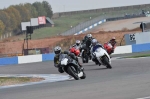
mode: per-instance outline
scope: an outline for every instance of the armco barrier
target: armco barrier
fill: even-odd
[[[18,64],[29,63],[38,62],[42,62],[42,55],[31,55],[27,56],[19,56],[18,59]]]
[[[113,54],[119,54],[132,53],[132,45],[129,45],[125,46],[120,46],[116,47],[116,48]]]
[[[0,65],[9,65],[16,64],[31,63],[36,62],[49,61],[54,59],[54,53],[51,53],[49,54],[35,55],[23,56],[8,58],[0,58]],[[139,52],[150,51],[150,43],[148,43],[144,44],[130,45],[124,46],[120,46],[116,47],[115,52],[112,54],[121,54],[130,53]]]
[[[150,43],[147,43],[143,44],[136,44],[132,45],[132,53],[137,52],[139,52],[150,51]]]
[[[49,61],[54,59],[54,53],[49,53],[51,54],[44,54],[36,55],[22,56],[14,57],[4,58],[0,58],[0,65],[7,65],[20,64],[29,63],[40,62],[45,61]]]
[[[49,53],[51,54],[42,54],[42,61],[46,61],[53,60],[54,59],[54,55],[56,54],[52,53]]]
[[[113,54],[121,54],[130,53],[141,52],[150,51],[150,43],[147,43],[143,44],[136,44],[124,46],[120,46],[116,47],[116,48]]]
[[[8,58],[0,58],[0,65],[5,65],[18,64],[18,57],[12,57]]]

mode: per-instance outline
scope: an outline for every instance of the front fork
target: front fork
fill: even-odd
[[[84,50],[82,50],[80,54],[81,57]]]

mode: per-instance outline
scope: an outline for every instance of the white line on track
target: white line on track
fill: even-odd
[[[136,99],[150,99],[150,96],[147,97],[139,98]]]
[[[112,60],[117,60],[115,59],[120,60],[135,60],[139,59],[150,58],[150,57],[144,57],[132,58],[125,58],[119,57],[121,58],[117,57],[119,58],[115,58]]]

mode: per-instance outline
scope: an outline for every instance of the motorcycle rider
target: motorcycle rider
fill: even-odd
[[[115,48],[117,41],[116,43],[116,38],[115,37],[111,37],[113,38],[107,43],[110,43],[112,46],[112,53],[114,53],[114,46]]]
[[[90,51],[91,47],[91,43],[94,38],[93,39],[92,34],[87,34],[82,41],[82,45],[85,45],[88,52],[88,55],[91,59]],[[81,51],[81,53],[82,53],[82,52]]]
[[[76,43],[75,44],[71,46],[69,50],[71,50],[69,51],[73,53],[77,56],[82,56],[80,55],[81,49],[81,44],[80,40],[76,40]],[[80,51],[79,53],[77,50],[77,52],[73,49],[71,48],[75,48],[75,49]]]
[[[79,69],[82,70],[84,69],[81,64],[80,64],[78,59],[74,54],[69,52],[70,51],[66,51],[62,52],[62,50],[60,46],[56,46],[54,49],[55,56],[54,57],[54,66],[59,69],[57,70],[61,73],[65,72],[63,70],[60,66],[59,60],[59,56],[62,54],[66,54],[70,56],[72,59],[76,60],[79,66],[80,66]]]
[[[78,48],[80,51],[81,47],[81,43],[80,40],[76,40],[76,42],[72,47]]]
[[[86,43],[90,43],[87,41],[93,41],[91,40],[95,38],[92,37],[92,34],[87,34],[82,41],[82,45],[84,43],[88,45],[87,46],[89,45],[90,47],[91,43],[89,44]]]
[[[96,65],[99,65],[97,64],[102,65],[100,64],[99,63],[96,57],[95,58],[95,54],[94,56],[93,54],[98,47],[100,47],[104,49],[104,47],[99,43],[98,42],[96,39],[93,39],[92,42],[92,46],[91,51],[92,61],[95,62]]]

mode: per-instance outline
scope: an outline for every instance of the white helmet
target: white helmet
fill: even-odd
[[[112,40],[116,40],[116,38],[114,37],[112,37]]]
[[[87,34],[88,39],[89,38],[92,38],[92,34]]]
[[[56,46],[54,49],[54,53],[56,54],[60,54],[61,52],[61,47],[60,46]]]
[[[80,44],[80,40],[76,40],[76,45],[79,45]]]
[[[95,39],[92,40],[92,45],[94,46],[99,42]]]

